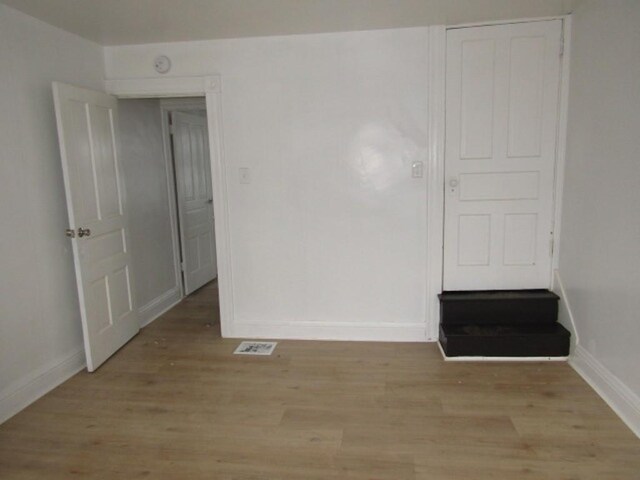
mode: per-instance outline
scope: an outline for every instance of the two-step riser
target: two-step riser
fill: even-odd
[[[559,296],[547,290],[519,290],[508,291],[443,292],[440,296],[441,322],[440,329],[440,342],[447,356],[518,357],[559,356],[567,356],[569,349],[569,332],[557,322]]]

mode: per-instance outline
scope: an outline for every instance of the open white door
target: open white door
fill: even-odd
[[[67,232],[72,241],[88,371],[93,371],[140,331],[132,288],[133,284],[131,258],[128,248],[127,219],[121,170],[118,157],[117,124],[117,99],[106,94],[54,82],[53,90],[70,228]]]
[[[217,269],[213,206],[209,154],[207,118],[181,112],[172,112],[172,129],[178,205],[185,291],[186,296],[217,277]]]
[[[445,191],[445,226],[443,286],[445,290],[470,290],[548,288],[551,276],[551,249],[560,64],[561,20],[535,22],[448,30],[447,36]]]

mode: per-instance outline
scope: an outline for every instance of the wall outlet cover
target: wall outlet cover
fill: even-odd
[[[239,173],[240,183],[243,184],[248,184],[251,182],[250,173],[250,169],[246,167],[243,167],[239,168]]]

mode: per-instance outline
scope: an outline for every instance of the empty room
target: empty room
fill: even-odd
[[[640,480],[640,187],[640,127],[640,1],[627,0],[0,0],[0,108],[7,117],[0,125],[0,479],[443,480]]]

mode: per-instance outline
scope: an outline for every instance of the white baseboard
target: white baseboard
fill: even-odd
[[[160,316],[173,307],[182,300],[182,294],[179,286],[175,286],[175,287],[159,296],[139,309],[139,317],[140,327],[142,328],[148,325]]]
[[[229,338],[276,339],[314,340],[355,341],[404,342],[427,342],[427,323],[376,323],[338,322],[318,322],[262,323],[235,322],[231,330],[232,332]]]
[[[577,345],[573,355],[569,358],[569,363],[577,372],[605,401],[636,435],[640,438],[640,398],[581,345]]]
[[[10,391],[4,391],[0,393],[0,424],[12,417],[47,393],[61,384],[86,367],[84,348],[74,352],[62,360],[51,364],[44,367],[38,371],[16,388],[15,387]]]

